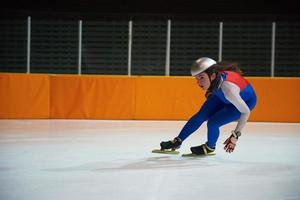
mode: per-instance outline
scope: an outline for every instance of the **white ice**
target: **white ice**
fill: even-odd
[[[217,152],[215,156],[196,158],[186,158],[176,155],[152,154],[151,150],[159,147],[160,141],[175,138],[186,121],[112,121],[90,120],[0,120],[0,200],[131,200],[180,200],[213,199],[231,200],[235,199],[268,200],[300,200],[300,123],[256,123],[252,122],[247,124],[239,141],[235,152],[231,154],[224,152],[222,144],[236,124],[232,123],[221,128],[221,133],[217,146]],[[188,153],[190,146],[200,145],[206,141],[206,123],[200,129],[188,138],[182,145],[181,153]]]

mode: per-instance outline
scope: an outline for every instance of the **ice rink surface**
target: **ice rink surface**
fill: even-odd
[[[186,158],[176,155],[152,154],[151,150],[159,147],[160,141],[173,139],[179,132],[186,121],[111,121],[89,120],[0,120],[0,200],[135,200],[175,200],[214,199],[231,200],[235,199],[276,200],[300,200],[300,123],[259,123],[249,122],[245,128],[234,153],[230,154],[224,152],[222,144],[236,124],[234,123],[222,127],[215,156],[194,158]],[[201,128],[187,139],[180,150],[181,153],[189,153],[189,148],[206,142],[206,123]]]

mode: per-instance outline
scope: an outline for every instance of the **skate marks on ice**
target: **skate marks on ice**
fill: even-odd
[[[120,172],[125,171],[148,170],[172,170],[170,169],[179,170],[189,170],[214,168],[217,169],[222,168],[223,171],[235,171],[235,173],[246,176],[275,176],[285,174],[285,176],[293,176],[300,171],[300,165],[293,165],[282,163],[278,163],[247,161],[237,160],[215,156],[186,157],[182,157],[177,155],[171,156],[165,155],[167,156],[150,157],[143,159],[128,159],[93,162],[89,162],[83,165],[59,168],[55,168],[41,169],[43,170],[57,172],[88,171],[93,172]]]
[[[208,156],[202,157],[181,157],[177,158],[166,156],[161,156],[159,157],[154,157],[150,158],[131,161],[128,161],[124,163],[119,163],[118,165],[110,163],[106,163],[105,165],[97,165],[99,166],[93,170],[96,172],[114,172],[147,170],[151,171],[160,170],[203,170],[205,171],[209,169],[214,170],[223,170],[224,173],[232,173],[233,171],[237,174],[241,176],[254,177],[260,176],[261,177],[275,177],[280,178],[281,176],[290,177],[294,177],[296,180],[300,175],[296,175],[300,170],[300,165],[292,165],[281,163],[267,163],[238,161],[230,160],[231,159],[226,160],[222,158]]]
[[[205,168],[215,166],[221,163],[212,159],[202,158],[204,159],[198,158],[183,158],[177,155],[171,156],[166,155],[166,156],[151,157],[143,159],[128,159],[92,162],[77,166],[73,166],[61,168],[58,167],[56,168],[43,169],[47,171],[60,172],[83,171],[106,172],[115,172],[137,170],[149,170],[172,169],[184,169]]]
[[[160,156],[158,157],[153,157],[145,159],[135,160],[136,161],[126,163],[117,167],[99,168],[98,167],[97,171],[113,171],[134,170],[146,170],[165,169],[180,169],[197,168],[213,166],[214,164],[208,161],[200,161],[202,162],[195,160],[181,159],[180,157],[176,157],[176,158],[168,156]]]

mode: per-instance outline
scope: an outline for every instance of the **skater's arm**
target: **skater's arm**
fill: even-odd
[[[240,88],[236,85],[230,82],[226,81],[224,81],[221,87],[224,94],[225,98],[233,104],[241,113],[240,120],[239,118],[238,123],[235,129],[235,131],[241,131],[245,125],[250,115],[250,110],[246,103],[245,102],[241,97],[239,93],[240,93]]]

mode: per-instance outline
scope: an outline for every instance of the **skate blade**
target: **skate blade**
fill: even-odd
[[[187,153],[189,154],[182,154],[182,157],[203,157],[216,155],[216,153],[212,153],[205,155],[199,155],[191,153]]]
[[[153,152],[151,153],[169,154],[179,154],[179,151],[171,150],[167,150],[155,149],[151,151]]]

